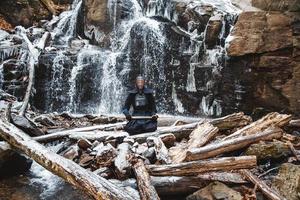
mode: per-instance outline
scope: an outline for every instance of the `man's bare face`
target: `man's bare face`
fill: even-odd
[[[142,90],[144,88],[145,82],[144,80],[136,80],[136,85],[138,89]]]

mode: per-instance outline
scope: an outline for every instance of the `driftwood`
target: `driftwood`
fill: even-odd
[[[296,119],[298,120],[291,120],[289,123],[289,127],[291,127],[300,128],[300,119]]]
[[[157,176],[191,176],[206,172],[224,170],[224,171],[238,169],[252,168],[256,166],[256,156],[242,156],[238,157],[228,157],[212,159],[211,160],[195,161],[177,164],[163,165],[147,165],[147,169],[148,169],[150,175]]]
[[[108,128],[116,128],[122,126],[126,124],[125,122],[121,122],[119,123],[108,124],[102,125],[98,125],[86,127],[76,128],[68,130],[61,131],[53,133],[38,137],[34,137],[33,139],[39,142],[48,142],[68,137],[74,133],[91,131],[91,132],[95,130],[104,130]]]
[[[227,183],[230,183],[243,184],[247,183],[239,173],[219,172],[209,172],[211,173],[206,173],[200,174],[197,176],[151,176],[151,183],[153,184],[159,195],[170,195],[185,194],[189,194],[196,191],[201,188],[205,187],[208,184],[213,181],[219,181]]]
[[[235,138],[229,139],[215,144],[213,143],[200,148],[195,148],[187,151],[187,153],[186,160],[189,161],[202,159],[209,158],[225,153],[240,149],[241,149],[250,145],[250,144],[258,142],[262,140],[268,140],[277,139],[281,137],[283,133],[282,129],[278,128],[270,127],[262,132],[257,134],[242,136]]]
[[[19,115],[24,115],[28,105],[34,82],[35,72],[35,66],[38,61],[40,55],[42,50],[44,49],[49,38],[50,37],[50,33],[49,32],[45,32],[44,34],[37,45],[34,46],[30,41],[27,36],[26,34],[26,30],[22,27],[19,27],[19,32],[20,36],[24,39],[27,44],[29,50],[31,55],[30,57],[29,66],[29,80],[28,84],[23,101],[22,107],[20,108]]]
[[[135,164],[133,164],[133,170],[136,178],[141,200],[158,200],[160,199],[153,185],[151,184],[150,177],[145,166],[143,161],[141,159],[137,159],[137,160]]]
[[[271,126],[274,126],[281,127],[288,124],[291,119],[291,115],[281,114],[274,112],[275,113],[270,113],[262,118],[254,122],[249,125],[242,128],[230,135],[224,138],[223,140],[228,140],[226,139],[234,138],[240,136],[247,135],[251,135],[264,130]]]
[[[148,147],[152,147],[153,146],[155,150],[156,159],[157,159],[156,163],[159,164],[170,164],[171,162],[171,160],[168,154],[168,150],[162,141],[159,137],[150,137],[146,139],[148,140],[147,141]]]
[[[22,152],[50,171],[66,180],[66,181],[79,188],[83,190],[95,199],[100,199],[137,199],[139,198],[117,187],[113,184],[105,179],[101,177],[97,176],[90,171],[86,170],[82,168],[78,165],[73,162],[62,157],[47,149],[43,146],[33,140],[23,132],[11,124],[4,121],[5,120],[0,120],[0,136],[9,143],[12,147],[21,152]]]
[[[116,168],[116,172],[118,177],[122,179],[122,178],[126,178],[130,173],[131,167],[130,158],[131,160],[131,154],[130,145],[127,143],[123,143],[119,145],[117,149],[117,155],[114,161],[114,164]]]
[[[165,127],[160,127],[157,131],[149,133],[147,133],[131,136],[130,137],[134,139],[138,142],[141,143],[145,142],[147,138],[151,136],[156,137],[157,137],[162,134],[169,133],[173,133],[178,141],[184,138],[187,138],[194,129],[200,124],[202,124],[206,122],[209,122],[219,129],[224,130],[242,126],[251,122],[251,118],[247,116],[242,113],[234,113],[236,114],[229,115],[221,118],[213,119],[200,119],[196,122],[191,123],[182,125]]]
[[[287,200],[284,197],[280,196],[277,192],[272,189],[262,181],[256,176],[249,171],[249,170],[244,169],[239,172],[247,179],[259,188],[268,199],[273,200]]]
[[[240,113],[234,113],[221,118],[212,119],[210,122],[212,125],[217,126],[219,130],[226,130],[234,128],[239,127],[245,126],[251,123],[252,121],[251,117],[250,117],[246,115],[242,112],[238,112]]]
[[[104,141],[108,138],[119,138],[121,139],[129,136],[130,135],[126,132],[118,131],[117,132],[111,131],[94,131],[90,132],[74,132],[73,134],[69,135],[69,138],[72,139],[76,140],[84,138],[85,139],[93,141],[96,140],[100,142]]]
[[[179,147],[175,147],[170,149],[170,151],[174,150],[177,152],[172,154],[175,156],[172,156],[173,162],[174,163],[179,163],[185,160],[187,151],[192,149],[194,148],[198,148],[204,145],[208,142],[217,134],[218,130],[219,129],[215,127],[209,123],[205,123],[200,125],[195,129],[193,130],[189,137],[189,141],[186,144]]]
[[[219,181],[225,183],[243,184],[247,183],[247,182],[240,173],[220,172],[210,172],[208,173],[204,173],[197,176],[150,176],[151,183],[155,188],[158,194],[163,196],[170,195],[180,195],[189,194],[196,191],[200,188],[203,188],[211,182],[215,181]],[[138,189],[137,184],[135,179],[131,178],[132,179],[128,179],[121,181],[114,179],[110,179],[110,181],[121,187],[130,187],[134,189]]]

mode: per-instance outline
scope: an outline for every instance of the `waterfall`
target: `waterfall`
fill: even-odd
[[[71,7],[43,25],[43,29],[34,27],[27,30],[34,38],[42,35],[45,30],[51,32],[51,41],[43,53],[38,70],[41,78],[37,77],[37,94],[35,98],[38,109],[48,112],[94,113],[99,114],[120,113],[127,91],[132,88],[135,76],[141,73],[147,80],[148,85],[154,88],[159,112],[166,113],[196,114],[214,116],[222,115],[222,100],[218,94],[222,72],[226,57],[225,46],[228,40],[227,36],[234,21],[234,17],[238,11],[229,0],[209,0],[189,1],[151,0],[147,1],[131,0],[105,0],[106,10],[101,10],[107,19],[108,30],[103,31],[99,30],[89,34],[97,38],[105,36],[105,45],[96,45],[90,41],[84,40],[78,31],[83,27],[79,27],[80,17],[84,15],[83,0],[74,0]],[[6,39],[9,35],[0,32],[0,48],[0,57],[1,65],[3,69],[3,62],[12,57],[18,56],[24,65],[28,61],[28,52],[23,50],[23,44],[11,45],[11,41]],[[221,20],[220,28],[214,45],[206,45],[209,29],[209,20]],[[39,96],[45,97],[45,102],[39,103]],[[239,84],[235,85],[239,92]],[[91,27],[98,26],[92,23]],[[4,77],[2,72],[2,82]]]

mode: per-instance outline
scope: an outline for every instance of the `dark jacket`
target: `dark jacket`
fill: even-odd
[[[132,115],[137,115],[144,116],[142,115],[148,116],[155,115],[157,111],[156,108],[155,100],[153,94],[153,90],[148,88],[144,88],[142,92],[145,96],[147,100],[147,104],[145,106],[139,107],[136,106],[136,101],[135,99],[137,94],[139,93],[137,89],[132,90],[130,91],[128,96],[123,107],[123,111],[124,115],[130,115],[129,111],[132,105],[133,109],[133,111]]]

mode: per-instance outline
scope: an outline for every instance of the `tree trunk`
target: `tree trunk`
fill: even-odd
[[[118,200],[127,199],[138,199],[138,197],[132,195],[124,191],[117,187],[113,184],[105,179],[101,177],[97,176],[91,172],[82,168],[78,165],[72,161],[66,159],[45,148],[45,147],[33,140],[27,135],[23,132],[11,124],[0,120],[0,136],[9,143],[12,147],[21,152],[22,152],[50,171],[66,180],[66,181],[79,188],[83,190],[95,199],[103,200],[104,199],[114,199]]]
[[[238,157],[228,157],[212,159],[211,160],[195,161],[177,164],[163,165],[147,165],[147,169],[148,169],[150,175],[157,176],[189,176],[198,175],[199,173],[210,172],[208,171],[230,170],[239,169],[252,168],[256,166],[256,156],[242,156]]]
[[[223,141],[217,143],[213,143],[200,148],[195,148],[187,151],[186,161],[190,161],[204,159],[214,157],[221,154],[244,148],[250,145],[251,144],[264,140],[269,140],[281,138],[283,133],[282,129],[272,127],[260,133],[252,135],[241,136],[237,138],[234,138]]]
[[[141,199],[142,200],[158,200],[160,199],[154,187],[151,183],[150,181],[150,177],[145,167],[144,162],[140,159],[139,158],[133,166],[133,170],[135,174],[137,181],[137,183]]]

